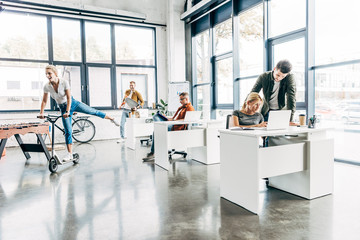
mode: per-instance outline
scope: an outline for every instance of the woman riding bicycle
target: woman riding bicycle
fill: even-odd
[[[46,105],[48,97],[48,93],[50,93],[50,96],[55,100],[58,105],[62,115],[62,120],[65,132],[65,141],[67,145],[67,149],[68,153],[63,160],[66,161],[70,161],[73,159],[72,150],[72,127],[71,120],[73,112],[79,112],[83,113],[97,116],[101,118],[108,119],[117,126],[120,126],[118,122],[116,122],[114,118],[109,116],[102,112],[74,99],[71,95],[70,87],[69,82],[58,77],[58,72],[55,66],[49,65],[45,68],[46,72],[46,76],[49,81],[43,88],[44,92],[42,101],[41,105],[40,114],[39,118],[44,118],[44,109]]]

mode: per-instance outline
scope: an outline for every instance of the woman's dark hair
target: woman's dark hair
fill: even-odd
[[[277,63],[276,68],[281,71],[281,73],[285,74],[289,73],[292,69],[292,65],[289,61],[285,59],[286,60],[282,60]]]

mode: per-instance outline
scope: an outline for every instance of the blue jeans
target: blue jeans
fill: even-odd
[[[72,116],[73,112],[79,112],[91,115],[97,116],[101,118],[105,118],[106,114],[87,105],[83,103],[76,100],[72,97],[71,105],[70,110],[69,117],[65,119],[65,118],[62,117],[63,126],[64,126],[66,144],[72,144]],[[59,105],[59,106],[62,116],[65,112],[67,107],[67,103],[64,103]]]
[[[125,128],[126,118],[130,117],[129,116],[130,110],[128,110],[124,109],[122,115],[120,125],[120,134],[121,138],[124,138],[125,132]]]
[[[153,117],[154,122],[163,121],[165,121],[162,117],[161,118],[157,112]],[[154,134],[153,132],[152,139],[151,153],[154,153],[154,147],[155,143],[154,138]],[[168,125],[168,131],[171,131],[172,130],[172,126],[174,125]]]

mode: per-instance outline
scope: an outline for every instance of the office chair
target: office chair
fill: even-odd
[[[172,157],[174,154],[178,154],[183,156],[183,158],[186,158],[187,154],[185,151],[176,151],[175,149],[171,149],[173,150],[168,151],[169,159],[172,160]]]
[[[176,151],[175,149],[171,149],[173,150],[168,151],[168,155],[170,160],[172,160],[172,156],[175,154],[178,154],[183,156],[183,158],[186,158],[187,157],[187,153],[184,151]],[[184,130],[188,130],[188,125],[186,125]]]
[[[233,118],[232,116],[234,115],[229,114],[228,116],[227,114],[226,121],[226,129],[229,129],[230,127],[234,127]]]

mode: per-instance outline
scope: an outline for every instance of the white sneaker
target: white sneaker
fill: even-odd
[[[120,126],[119,121],[118,123],[115,119],[111,119],[113,120],[109,120],[114,124],[115,124],[115,126],[119,127]]]
[[[66,162],[74,160],[73,159],[73,155],[70,153],[69,153],[63,158],[63,162]]]
[[[125,139],[121,138],[118,140],[117,139],[117,143],[121,143],[125,142]]]

